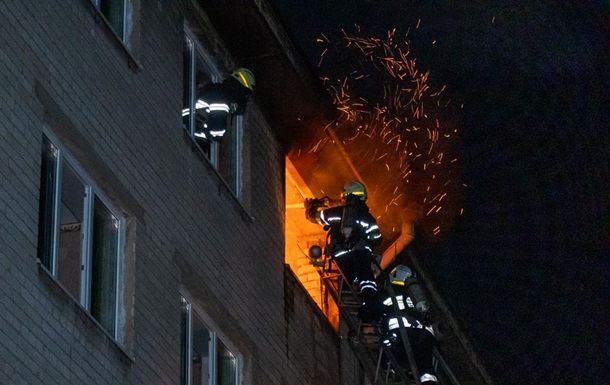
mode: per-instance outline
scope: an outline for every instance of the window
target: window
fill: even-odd
[[[195,136],[196,128],[205,123],[206,117],[200,108],[197,113],[197,92],[207,85],[221,82],[223,78],[208,55],[194,37],[192,33],[186,30],[183,48],[183,107],[182,111],[183,127],[190,135],[235,196],[240,200],[242,195],[241,174],[243,135],[243,115],[233,115],[227,123],[227,130],[221,141],[213,141]]]
[[[216,332],[209,328],[199,315],[193,311],[191,304],[183,296],[182,301],[182,333],[181,360],[182,366],[181,385],[239,385],[238,367],[239,359],[218,336]]]
[[[241,155],[243,139],[243,116],[239,115],[234,115],[230,127],[227,131],[222,141],[218,143],[217,170],[234,193],[236,197],[241,198]]]
[[[129,42],[132,28],[132,12],[133,8],[131,0],[92,0],[94,4],[99,10],[115,33],[126,46],[129,46]]]
[[[108,204],[107,200],[82,169],[58,143],[51,141],[45,134],[43,138],[38,255],[42,264],[61,284],[72,297],[116,340],[119,334],[118,327],[120,271],[119,267],[124,219]]]

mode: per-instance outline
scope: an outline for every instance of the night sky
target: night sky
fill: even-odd
[[[461,203],[465,210],[446,234],[435,236],[425,231],[417,232],[415,245],[419,259],[426,264],[441,292],[460,318],[496,384],[610,384],[610,10],[610,2],[552,2],[548,1],[495,3],[478,1],[452,2],[436,5],[429,1],[323,1],[274,0],[278,13],[315,67],[320,54],[314,40],[322,34],[336,36],[340,28],[350,29],[356,24],[373,35],[394,28],[409,32],[410,47],[422,68],[431,69],[430,83],[447,86],[448,92],[463,105],[458,120],[461,134],[460,163],[464,182],[468,187]]]

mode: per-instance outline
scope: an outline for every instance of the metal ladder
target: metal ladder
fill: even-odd
[[[357,291],[347,279],[336,264],[328,257],[325,264],[319,271],[324,284],[339,309],[340,318],[347,326],[349,330],[345,336],[364,369],[373,380],[375,385],[403,384],[408,385],[414,384],[419,385],[411,375],[408,368],[401,367],[388,347],[383,344],[376,325],[362,322],[358,317],[358,311],[363,302]],[[382,365],[384,356],[387,365]]]
[[[405,351],[409,359],[407,364],[398,362],[390,348],[383,343],[377,325],[362,322],[358,317],[358,310],[362,304],[362,300],[356,288],[350,283],[337,265],[330,257],[326,256],[324,264],[318,265],[318,270],[324,285],[338,307],[340,318],[348,327],[346,338],[366,373],[372,378],[375,385],[420,385],[418,371],[414,361],[410,343],[407,335],[406,328],[402,322],[402,317],[397,317],[399,321],[399,327]],[[439,385],[461,385],[438,350],[434,348],[434,362],[437,373],[442,372],[444,381],[439,378]],[[400,314],[393,289],[388,285],[389,293],[392,298],[396,313]],[[384,282],[389,282],[386,276]],[[382,365],[385,361],[386,365]]]

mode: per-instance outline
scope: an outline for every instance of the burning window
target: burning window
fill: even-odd
[[[305,217],[304,199],[313,195],[301,177],[287,157],[286,162],[286,243],[285,260],[304,287],[335,328],[338,329],[339,313],[337,307],[329,291],[323,278],[324,258],[316,260],[309,256],[309,248],[315,245],[324,246],[326,234],[322,227],[308,221]]]

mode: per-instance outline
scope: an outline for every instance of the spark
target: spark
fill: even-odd
[[[324,128],[334,134],[315,143],[311,152],[315,152],[332,143],[331,136],[338,138],[358,172],[367,175],[367,187],[383,204],[378,206],[384,211],[379,217],[380,221],[388,220],[391,224],[388,228],[400,228],[395,219],[409,205],[418,207],[417,219],[429,218],[431,231],[436,235],[440,232],[440,223],[447,229],[446,219],[452,215],[458,195],[467,186],[461,182],[456,168],[459,160],[451,153],[458,139],[455,123],[447,119],[457,107],[451,102],[446,85],[436,87],[431,84],[432,72],[421,67],[411,53],[411,44],[408,40],[400,41],[396,27],[379,36],[365,36],[358,25],[353,34],[341,28],[338,42],[324,35],[316,41],[327,45],[321,49],[321,77],[338,113],[338,118]],[[422,19],[418,19],[415,29],[420,27]],[[390,209],[397,206],[403,210]],[[404,36],[409,36],[411,27]]]

